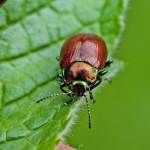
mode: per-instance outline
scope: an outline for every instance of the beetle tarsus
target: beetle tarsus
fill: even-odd
[[[111,58],[110,60],[106,62],[104,68],[107,67],[111,67],[111,65],[113,62],[113,60]]]
[[[59,62],[60,57],[61,56],[57,56],[56,58]]]
[[[103,79],[103,80],[110,83],[112,82],[110,79],[106,78]]]
[[[93,105],[95,103],[95,99],[93,97]]]
[[[65,102],[64,104],[69,105],[70,104],[70,100],[69,102]]]
[[[72,96],[70,101],[64,103],[67,105],[68,105],[72,102],[74,101],[74,96]]]
[[[62,74],[58,74],[58,76],[61,80],[62,78]]]
[[[94,99],[91,91],[89,91],[90,96],[90,100],[93,100],[93,105],[95,103],[95,99]]]
[[[56,80],[59,82],[62,82],[62,80],[60,79]]]

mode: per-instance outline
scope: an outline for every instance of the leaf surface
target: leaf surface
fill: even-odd
[[[54,149],[61,140],[60,135],[62,134],[73,117],[72,110],[77,108],[78,100],[67,106],[63,104],[70,99],[68,96],[53,97],[45,100],[37,105],[36,101],[41,98],[51,94],[62,93],[59,87],[59,83],[57,80],[57,75],[60,71],[58,62],[56,60],[56,56],[59,56],[60,50],[63,43],[68,37],[76,33],[94,33],[102,37],[106,43],[110,55],[112,49],[118,40],[118,38],[123,26],[123,21],[124,9],[128,0],[116,0],[112,1],[100,0],[101,1],[93,0],[64,0],[58,1],[44,0],[40,1],[26,0],[8,0],[2,8],[0,8],[0,150],[14,150],[27,149],[31,150],[40,149]],[[121,65],[120,61],[115,60],[113,65],[110,69],[108,76],[112,76],[112,73],[116,71]]]

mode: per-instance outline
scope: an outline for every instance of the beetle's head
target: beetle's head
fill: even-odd
[[[68,92],[57,94],[50,95],[43,98],[37,101],[37,103],[38,103],[44,100],[44,99],[48,99],[46,98],[62,95],[66,95],[64,94],[71,96],[71,100],[69,102],[65,102],[65,104],[68,104],[73,101],[75,95],[78,96],[84,96],[86,100],[88,110],[89,120],[89,130],[91,127],[91,118],[90,111],[89,107],[88,100],[86,93],[86,91],[90,91],[90,88],[86,82],[82,81],[73,81],[68,87],[70,91]]]
[[[75,95],[78,96],[84,96],[84,95],[87,90],[88,92],[90,88],[89,87],[87,83],[83,81],[73,81],[68,87],[70,91],[71,89],[72,93],[73,91]]]

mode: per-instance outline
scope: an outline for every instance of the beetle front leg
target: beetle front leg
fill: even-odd
[[[64,93],[69,93],[67,91],[63,89],[63,88],[67,86],[63,81],[60,85],[60,88]],[[71,97],[71,96],[72,95],[68,94],[67,95]]]
[[[103,76],[104,75],[109,71],[105,70],[103,71],[101,71],[99,72],[99,76]],[[107,78],[102,79],[105,81],[109,81],[107,82],[111,83],[111,80]]]
[[[67,102],[64,103],[67,105],[74,101],[74,95],[72,95],[71,100]]]
[[[90,87],[90,89],[91,91],[100,84],[102,80],[102,76],[97,77],[100,79],[98,79],[99,81],[97,83]]]
[[[92,90],[99,85],[102,81],[102,76],[106,74],[108,71],[106,70],[102,70],[104,71],[99,71],[98,80],[97,78],[98,82],[96,84],[90,87],[90,90]]]
[[[90,96],[90,100],[93,100],[93,103],[95,103],[95,99],[94,99],[91,91],[89,91]]]

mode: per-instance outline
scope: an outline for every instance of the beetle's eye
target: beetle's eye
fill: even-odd
[[[90,87],[88,86],[86,86],[86,90],[89,91],[90,89]]]
[[[68,87],[69,90],[71,90],[71,86],[72,88],[71,83]]]

